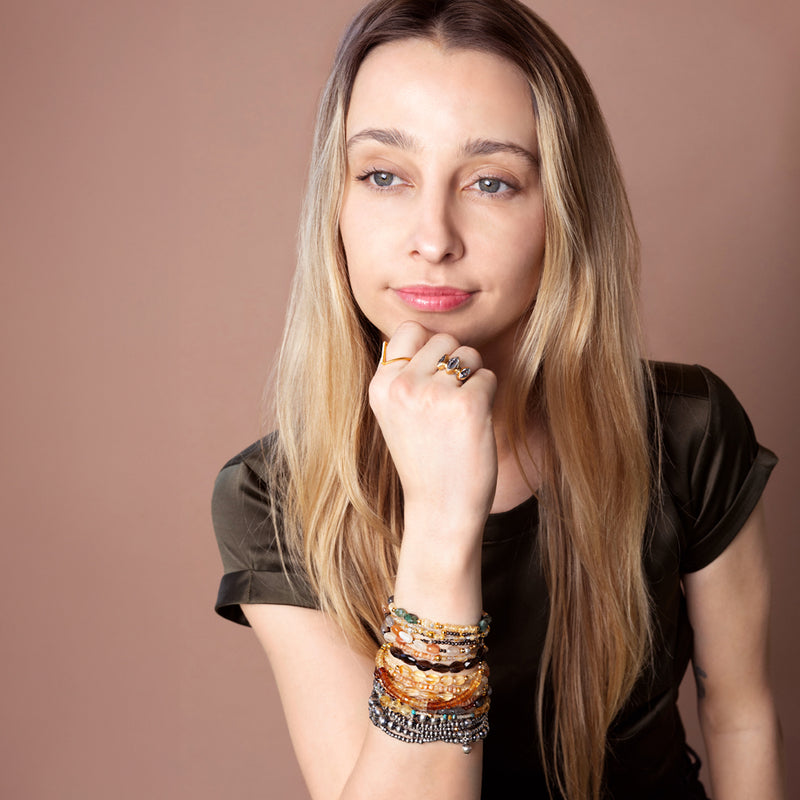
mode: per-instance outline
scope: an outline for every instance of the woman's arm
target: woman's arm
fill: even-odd
[[[349,798],[376,800],[401,797],[476,800],[480,793],[482,746],[476,745],[468,756],[457,745],[438,743],[415,745],[396,741],[371,725],[367,712],[367,701],[371,690],[374,662],[371,658],[355,654],[346,644],[339,629],[321,612],[309,609],[271,605],[250,605],[243,608],[267,654],[277,683],[297,759],[313,800],[333,800]]]
[[[698,686],[698,710],[709,759],[713,797],[717,800],[756,798],[760,800],[779,800],[784,797],[781,735],[768,673],[768,629],[770,583],[762,506],[760,502],[744,527],[721,555],[705,568],[685,576],[684,581],[690,619],[694,630],[693,664]]]
[[[403,323],[392,338],[387,358],[395,360],[379,367],[371,385],[370,400],[401,481],[404,495],[404,528],[394,593],[397,604],[421,617],[455,625],[476,625],[481,615],[481,545],[483,530],[494,496],[497,477],[497,456],[491,409],[496,387],[495,375],[481,368],[480,355],[447,335],[434,335],[416,323]],[[337,626],[319,611],[282,606],[252,605],[243,608],[271,662],[299,763],[314,800],[355,800],[408,797],[442,800],[477,800],[480,795],[482,747],[478,741],[467,755],[458,744],[437,742],[414,744],[399,742],[369,723],[368,704],[375,664],[372,658],[353,653]],[[438,358],[455,350],[475,372],[461,385],[454,376],[435,370]]]

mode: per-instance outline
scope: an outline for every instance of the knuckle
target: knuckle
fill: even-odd
[[[451,413],[461,419],[472,415],[472,398],[465,394],[460,392],[453,395],[453,398],[451,402]]]
[[[479,369],[482,364],[482,359],[479,351],[471,347],[465,346],[460,348],[458,354],[465,363],[469,364],[475,370]]]
[[[380,373],[376,373],[369,383],[368,392],[368,397],[370,405],[373,409],[380,404],[385,392],[384,382],[380,376]]]
[[[412,320],[405,320],[398,325],[394,333],[392,339],[399,333],[412,333],[417,334],[425,330],[423,326],[417,322]]]
[[[483,377],[486,387],[487,394],[492,398],[493,398],[497,390],[497,378],[494,372],[487,370],[481,370],[481,374]]]
[[[390,384],[388,388],[388,394],[390,401],[396,404],[406,406],[411,402],[414,395],[414,388],[410,380],[405,376],[401,374],[396,377]]]
[[[453,336],[446,333],[436,333],[429,341],[442,348],[442,352],[451,353],[459,347],[459,341]]]
[[[448,409],[447,418],[461,430],[471,435],[469,432],[473,432],[480,424],[485,414],[484,404],[479,402],[475,402],[475,398],[466,394],[458,393],[458,397],[448,404]]]

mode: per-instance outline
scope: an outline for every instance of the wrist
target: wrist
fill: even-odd
[[[481,615],[481,575],[482,539],[486,515],[457,516],[452,514],[440,519],[438,514],[431,513],[431,502],[424,507],[405,507],[403,540],[399,556],[394,595],[399,604],[429,618],[460,624],[473,624]]]
[[[422,542],[428,550],[440,547],[448,552],[457,551],[469,554],[481,545],[485,526],[489,511],[489,505],[471,508],[464,502],[455,501],[449,502],[428,499],[424,502],[416,503],[406,500],[404,504],[404,526],[403,541]]]
[[[451,558],[437,558],[427,555],[415,560],[410,553],[402,551],[395,584],[394,598],[397,604],[423,617],[461,625],[475,624],[482,614],[481,572],[480,551],[477,557],[461,561]]]

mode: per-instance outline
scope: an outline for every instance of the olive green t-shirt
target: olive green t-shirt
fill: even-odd
[[[662,437],[662,491],[651,511],[643,558],[656,620],[654,667],[641,677],[610,731],[606,773],[606,797],[656,800],[704,796],[686,752],[685,736],[676,705],[678,689],[692,652],[692,635],[680,578],[711,563],[735,537],[756,505],[777,458],[757,443],[747,415],[727,385],[703,367],[658,363],[654,366]],[[488,517],[484,533],[482,571],[484,608],[493,616],[487,659],[491,672],[492,698],[489,735],[484,745],[483,800],[506,799],[511,786],[526,786],[526,796],[547,797],[540,761],[535,716],[537,676],[548,619],[548,595],[537,553],[538,505],[534,496],[515,508]],[[273,526],[265,475],[265,453],[270,453],[270,436],[231,459],[219,473],[213,494],[213,519],[224,568],[215,610],[222,616],[246,625],[239,603],[273,603],[315,607],[315,600],[302,574],[286,576],[275,541],[282,533]]]

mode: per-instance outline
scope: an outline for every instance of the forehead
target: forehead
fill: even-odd
[[[530,88],[525,78],[515,65],[500,56],[476,50],[446,47],[427,39],[408,39],[377,46],[365,59],[356,75],[347,116],[347,137],[364,128],[394,128],[410,132],[421,139],[449,140],[455,137],[474,136],[512,140],[523,146],[535,149],[536,129]]]

